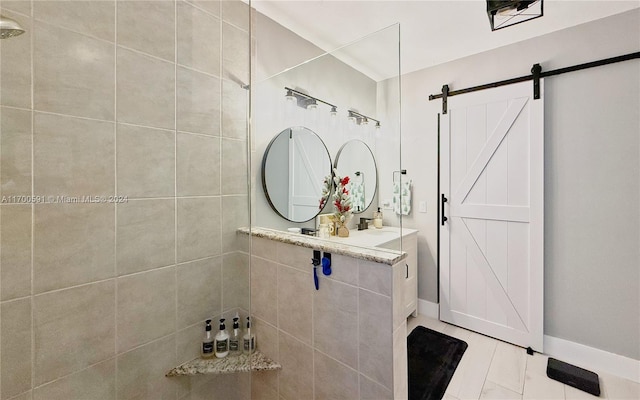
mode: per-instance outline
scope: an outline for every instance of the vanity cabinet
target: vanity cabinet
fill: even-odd
[[[417,308],[418,290],[417,269],[418,265],[417,254],[417,231],[410,229],[403,229],[402,241],[398,238],[383,244],[376,246],[387,249],[399,251],[404,251],[407,255],[404,260],[405,264],[405,277],[403,295],[403,302],[405,309],[405,317],[411,315],[415,317],[418,313]]]

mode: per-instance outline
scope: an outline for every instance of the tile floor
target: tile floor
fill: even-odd
[[[625,399],[640,400],[640,384],[601,372],[596,370],[600,378],[601,396],[596,397],[548,378],[546,374],[547,356],[537,353],[532,356],[527,355],[525,349],[503,342],[433,319],[420,315],[416,318],[410,317],[408,321],[408,333],[419,325],[438,331],[465,341],[468,347],[448,387],[443,400],[485,399],[489,400],[516,399],[528,400],[565,399],[569,400],[594,399],[620,400]]]

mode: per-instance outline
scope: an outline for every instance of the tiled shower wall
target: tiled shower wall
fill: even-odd
[[[240,1],[155,1],[1,1],[2,14],[17,20],[26,30],[26,34],[0,42],[1,165],[0,248],[0,399],[210,399],[249,396],[244,377],[164,378],[171,367],[197,356],[204,319],[249,309],[249,250],[236,243],[235,228],[248,224],[246,104],[248,94],[239,83],[249,83],[249,8]],[[127,196],[127,202],[30,204],[28,196],[115,196]]]

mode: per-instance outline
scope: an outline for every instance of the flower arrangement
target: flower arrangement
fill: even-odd
[[[319,203],[319,209],[322,210],[325,206],[331,192],[332,176],[328,175],[324,178],[323,182],[323,186],[322,193]]]
[[[352,212],[352,205],[351,196],[347,187],[349,183],[349,176],[341,177],[338,175],[338,171],[334,168],[334,175],[333,179],[335,186],[335,190],[333,196],[333,203],[336,210],[333,215],[335,220],[344,225]]]

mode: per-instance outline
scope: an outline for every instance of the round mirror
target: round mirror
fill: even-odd
[[[352,205],[353,213],[362,213],[371,205],[377,189],[377,170],[375,160],[373,154],[367,144],[360,140],[355,139],[347,142],[339,149],[335,162],[335,167],[341,176],[349,176],[350,180],[350,191],[352,199]]]
[[[305,127],[292,127],[284,130],[274,137],[266,148],[262,162],[262,183],[266,198],[273,210],[285,219],[294,222],[306,222],[316,217],[321,211],[320,206],[323,196],[324,178],[332,173],[330,155],[323,141],[316,133]]]

